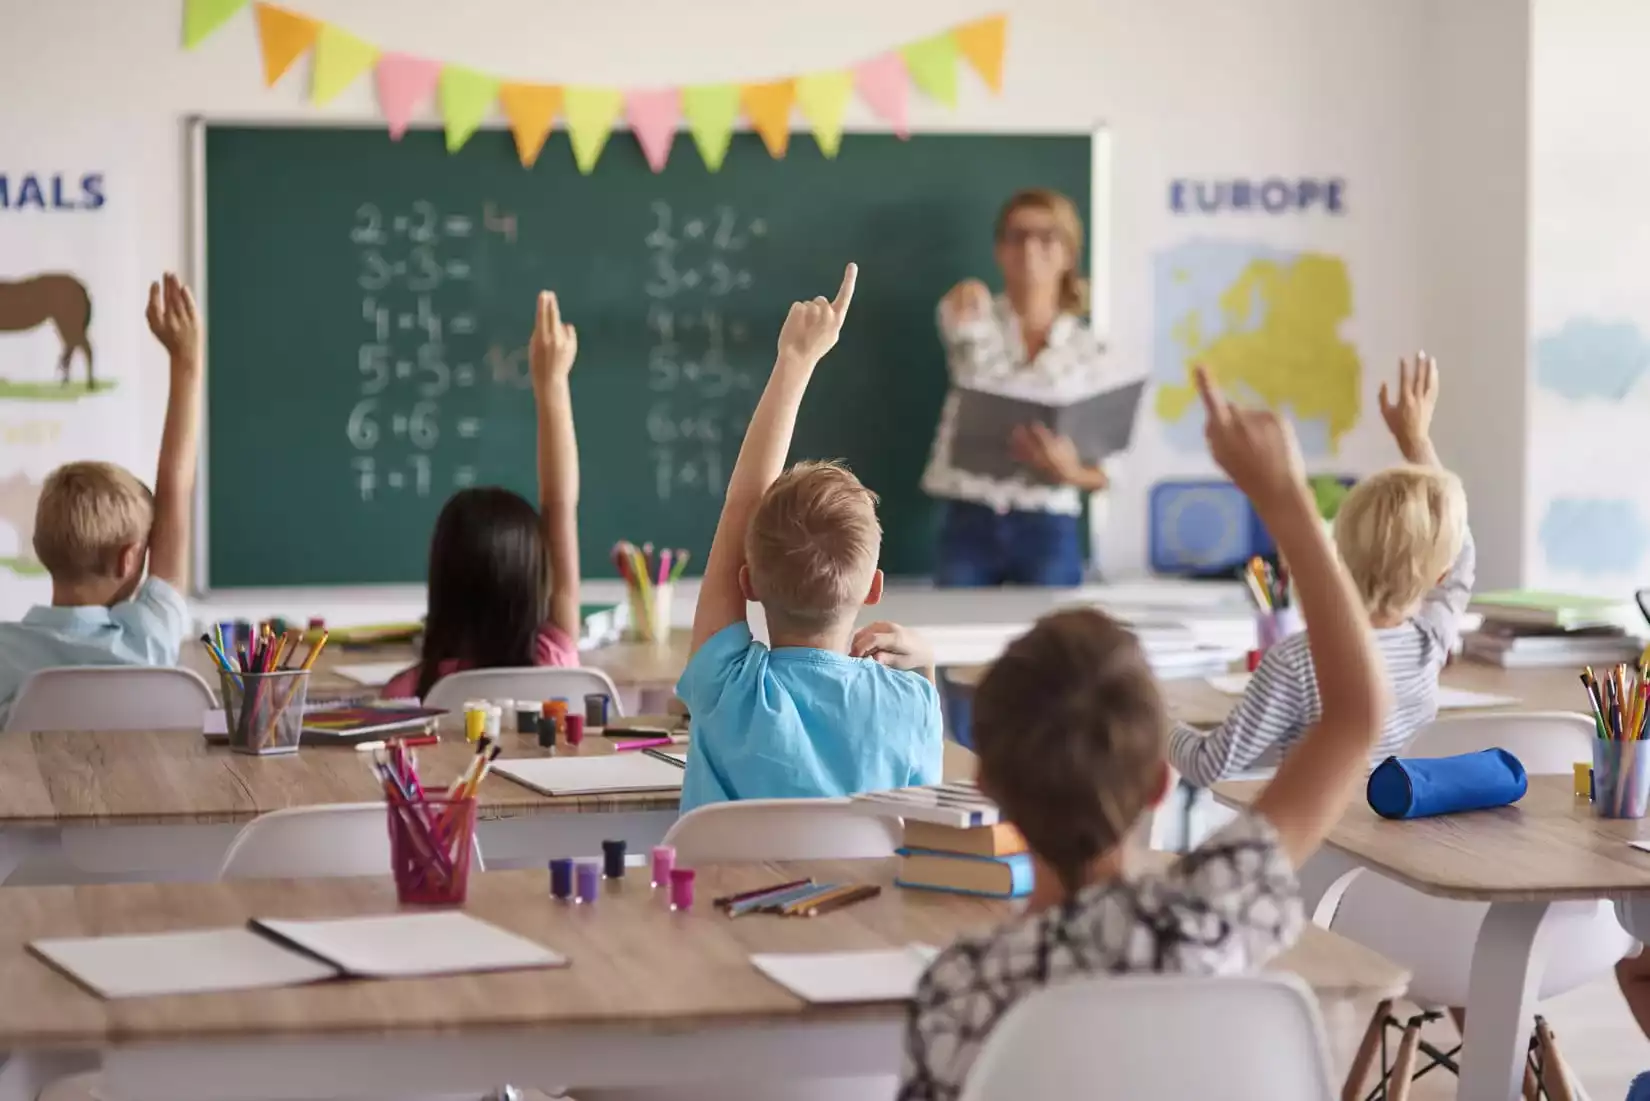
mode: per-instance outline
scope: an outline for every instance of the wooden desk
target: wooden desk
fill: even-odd
[[[109,1092],[135,1101],[243,1098],[258,1090],[278,1096],[349,1096],[478,1092],[504,1081],[608,1087],[897,1072],[904,1028],[903,1004],[811,1007],[759,974],[747,961],[751,952],[871,949],[920,942],[939,944],[1006,918],[1010,908],[997,901],[894,889],[892,861],[702,867],[693,912],[672,915],[638,873],[611,885],[593,908],[549,902],[544,872],[489,873],[472,879],[468,912],[566,953],[573,962],[565,969],[389,982],[335,982],[278,990],[102,1002],[26,952],[31,938],[235,926],[252,917],[321,917],[394,911],[394,887],[385,879],[244,882],[223,884],[23,889],[9,892],[0,925],[0,1046],[25,1061],[44,1049],[102,1055]],[[1376,955],[1326,931],[1312,928],[1274,967],[1296,972],[1326,1000],[1383,998],[1403,991],[1408,975]],[[886,884],[881,897],[819,919],[727,918],[708,908],[711,897],[802,875]]]
[[[1519,700],[1505,710],[1536,711],[1577,711],[1585,708],[1585,697],[1576,678],[1578,670],[1568,667],[1514,670],[1468,661],[1456,661],[1447,666],[1439,680],[1442,686],[1463,690],[1510,696]],[[1172,717],[1195,727],[1214,727],[1224,720],[1240,698],[1217,691],[1202,677],[1162,681],[1162,689]],[[976,665],[948,671],[953,682],[966,687],[976,687],[990,666]]]
[[[350,748],[311,748],[286,756],[254,757],[207,745],[199,731],[63,732],[20,734],[0,739],[0,880],[23,861],[47,866],[55,855],[86,873],[157,879],[211,878],[239,826],[270,810],[327,803],[377,801],[383,797],[363,755]],[[528,861],[540,867],[550,855],[599,853],[601,839],[624,837],[635,850],[656,844],[677,816],[677,793],[551,798],[493,774],[479,787],[478,828],[486,855],[494,863]],[[474,750],[449,735],[442,745],[420,749],[423,774],[438,780],[461,773]],[[505,734],[506,757],[541,755],[534,738]],[[592,754],[612,751],[604,739],[592,739],[583,749]]]
[[[1327,844],[1360,864],[1433,896],[1490,903],[1475,946],[1470,973],[1466,1039],[1459,1096],[1464,1101],[1506,1101],[1518,1092],[1526,1040],[1545,961],[1533,954],[1535,936],[1550,903],[1567,900],[1615,899],[1650,890],[1650,854],[1630,848],[1627,841],[1650,838],[1650,821],[1596,819],[1588,803],[1575,800],[1571,776],[1532,776],[1527,795],[1513,807],[1409,821],[1381,820],[1361,799],[1354,802],[1328,838]],[[1227,782],[1213,788],[1216,798],[1232,806],[1249,806],[1265,785],[1258,782]]]

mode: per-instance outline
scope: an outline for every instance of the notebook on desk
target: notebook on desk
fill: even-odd
[[[245,927],[143,935],[43,939],[29,943],[30,951],[95,994],[108,999],[285,987],[338,978],[384,979],[565,966],[566,958],[529,940],[457,911],[316,921],[254,920]]]
[[[684,773],[678,764],[660,760],[646,751],[586,757],[515,758],[496,761],[491,771],[542,794],[553,796],[660,792],[680,791]]]
[[[896,949],[794,954],[756,954],[751,957],[752,964],[764,974],[810,1004],[833,1004],[905,1001],[912,999],[921,976],[939,951],[932,946],[913,943]]]

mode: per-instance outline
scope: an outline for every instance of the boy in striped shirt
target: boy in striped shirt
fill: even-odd
[[[1335,543],[1365,605],[1392,693],[1392,708],[1371,755],[1374,762],[1402,751],[1418,730],[1436,717],[1438,677],[1459,636],[1461,619],[1472,594],[1475,556],[1460,479],[1442,467],[1429,435],[1439,390],[1435,361],[1422,352],[1412,362],[1401,362],[1396,400],[1391,400],[1384,382],[1379,395],[1382,415],[1408,465],[1385,470],[1362,481],[1348,496],[1335,520]],[[1267,651],[1242,697],[1225,722],[1207,734],[1177,723],[1170,740],[1170,761],[1187,782],[1203,788],[1255,766],[1275,764],[1321,715],[1318,683],[1305,633],[1281,641]]]

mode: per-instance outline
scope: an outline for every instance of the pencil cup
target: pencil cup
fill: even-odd
[[[236,752],[260,755],[295,753],[299,748],[309,672],[301,669],[281,672],[221,674],[220,678],[225,704],[229,747]]]
[[[670,637],[673,583],[649,585],[645,590],[630,589],[630,626],[628,634],[632,641],[652,643],[666,641]]]
[[[1597,817],[1643,819],[1650,806],[1650,751],[1637,740],[1612,740],[1595,738],[1593,745],[1593,806]]]
[[[1287,607],[1268,612],[1258,612],[1256,618],[1257,649],[1262,653],[1284,639],[1303,630],[1304,624],[1298,610],[1292,607]]]
[[[393,798],[387,805],[392,867],[399,900],[403,905],[461,906],[466,901],[468,876],[474,844],[476,800],[452,798],[442,795],[407,801]]]

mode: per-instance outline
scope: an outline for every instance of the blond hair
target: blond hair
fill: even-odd
[[[1438,468],[1406,466],[1384,470],[1360,482],[1344,500],[1333,523],[1337,549],[1371,617],[1386,619],[1407,615],[1443,575],[1460,552],[1465,536],[1467,506],[1462,483],[1455,474]]]
[[[1001,241],[1013,213],[1026,209],[1037,210],[1050,215],[1071,257],[1071,267],[1062,274],[1059,289],[1059,307],[1064,312],[1080,315],[1087,314],[1089,301],[1089,281],[1080,274],[1082,263],[1083,223],[1074,203],[1061,192],[1045,188],[1030,188],[1014,193],[999,211],[995,230],[996,238]]]
[[[37,558],[55,579],[70,580],[117,577],[119,552],[126,546],[146,543],[153,523],[153,496],[141,481],[119,465],[102,462],[77,462],[60,466],[45,479],[37,504],[33,547]]]
[[[745,549],[752,587],[771,624],[794,629],[820,629],[830,626],[865,599],[878,561],[882,533],[876,513],[877,498],[844,465],[828,462],[801,462],[784,472],[767,490],[752,517],[746,534]]]

